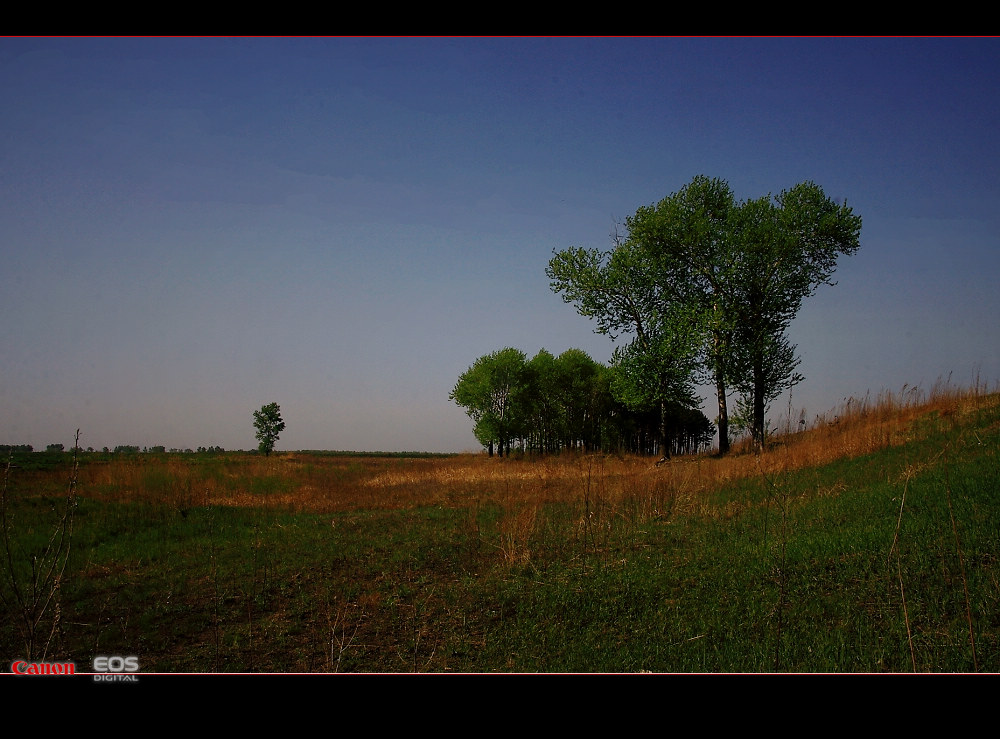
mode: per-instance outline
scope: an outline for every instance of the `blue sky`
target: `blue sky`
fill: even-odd
[[[681,188],[698,173],[727,180],[739,199],[763,196],[811,179],[863,217],[861,247],[803,307],[791,330],[806,381],[794,389],[792,406],[812,417],[852,397],[952,378],[959,385],[1000,380],[1000,39],[487,38],[369,39],[77,39],[5,38],[0,47],[0,443],[69,446],[78,427],[82,446],[255,447],[252,410],[278,401],[287,424],[278,449],[463,451],[477,448],[469,418],[447,398],[459,375],[479,356],[510,345],[533,354],[577,347],[606,363],[615,347],[550,290],[544,269],[553,251],[571,246],[608,248],[615,222]],[[787,397],[774,402],[775,413],[787,413]]]

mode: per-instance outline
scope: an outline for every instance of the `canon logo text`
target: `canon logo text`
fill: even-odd
[[[32,663],[24,661],[14,661],[11,666],[11,670],[14,674],[21,675],[71,675],[75,674],[75,663],[70,662],[66,663]]]

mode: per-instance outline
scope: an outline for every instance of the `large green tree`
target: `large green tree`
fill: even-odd
[[[526,356],[519,350],[508,347],[477,359],[473,365],[461,375],[450,395],[451,399],[464,408],[475,423],[474,432],[478,440],[487,447],[491,457],[495,444],[501,457],[509,453],[511,440],[522,437],[530,411],[530,388]]]
[[[662,456],[669,457],[668,428],[668,408],[671,403],[695,404],[693,372],[699,339],[698,327],[699,314],[686,303],[667,281],[661,280],[647,254],[627,238],[619,241],[611,252],[576,247],[554,253],[546,269],[553,290],[562,295],[564,301],[575,304],[579,313],[596,321],[598,332],[609,335],[614,341],[624,334],[631,337],[627,344],[616,349],[612,364],[612,389],[616,397],[632,409],[654,405],[659,408],[661,417],[659,444]]]
[[[528,362],[528,369],[533,387],[530,392],[530,424],[532,432],[532,447],[543,452],[553,452],[557,450],[566,432],[566,419],[563,407],[563,386],[556,357],[550,352],[543,348]]]
[[[568,349],[556,357],[553,367],[553,376],[549,384],[555,387],[560,416],[563,420],[562,446],[566,448],[580,448],[587,450],[598,448],[602,442],[603,426],[608,414],[611,401],[610,382],[608,368],[592,359],[586,352],[578,349]]]
[[[816,183],[804,182],[776,196],[737,202],[727,182],[699,175],[677,192],[652,205],[639,208],[625,223],[626,231],[610,253],[572,248],[556,254],[547,267],[552,287],[583,314],[597,320],[600,333],[632,333],[634,342],[616,352],[617,395],[634,401],[655,397],[663,403],[683,398],[692,342],[699,347],[703,375],[716,386],[721,453],[729,448],[727,395],[731,386],[740,392],[752,413],[751,433],[758,448],[763,442],[767,406],[776,396],[802,379],[795,370],[799,362],[785,332],[804,300],[822,284],[830,284],[839,256],[852,254],[858,249],[862,221],[845,205],[831,200]]]
[[[840,257],[853,254],[859,249],[862,221],[849,207],[830,198],[814,182],[804,182],[775,196],[744,201],[733,213],[730,237],[742,261],[734,275],[732,314],[735,330],[730,373],[752,412],[751,434],[756,447],[762,448],[765,434],[765,415],[770,402],[782,392],[804,379],[795,371],[800,361],[787,337],[788,327],[797,314],[804,299],[814,294],[820,285],[834,285],[832,277]]]
[[[729,450],[727,389],[736,318],[733,308],[736,298],[733,288],[740,265],[739,252],[731,237],[731,220],[738,205],[728,183],[720,179],[698,176],[677,192],[652,205],[640,207],[626,222],[629,243],[647,258],[662,292],[688,307],[688,312],[699,314],[697,324],[701,329],[702,364],[706,380],[716,388],[720,454]]]

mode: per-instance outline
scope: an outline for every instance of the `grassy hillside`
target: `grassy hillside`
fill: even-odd
[[[67,453],[58,464],[37,465],[15,455],[5,483],[0,657],[74,661],[87,671],[95,654],[138,655],[142,671],[539,672],[1000,672],[1000,395],[938,387],[927,399],[914,391],[851,402],[798,433],[775,437],[765,454],[680,458],[657,468],[649,458],[565,455],[538,459],[491,459],[478,455],[418,458],[313,454],[249,455],[84,455],[75,474]],[[58,530],[67,499],[74,502],[71,545],[59,588],[44,579],[47,543]]]

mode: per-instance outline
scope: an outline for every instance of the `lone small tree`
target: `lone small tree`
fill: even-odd
[[[259,450],[266,455],[270,454],[280,434],[285,428],[285,424],[281,416],[279,404],[272,402],[253,412],[254,420],[254,425],[257,430],[256,437],[259,442]]]

